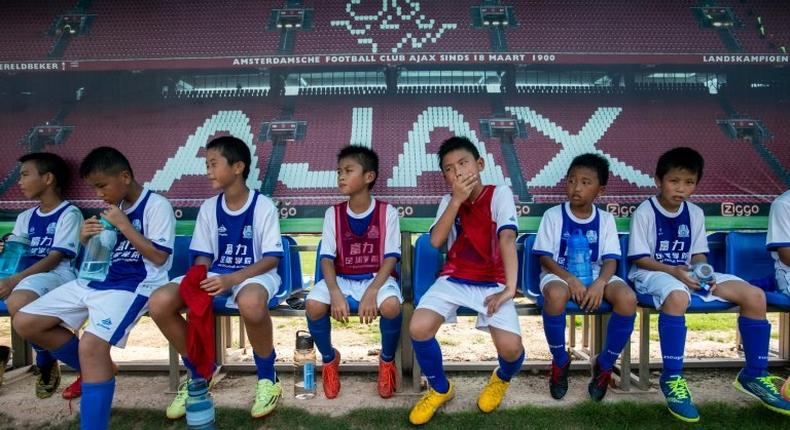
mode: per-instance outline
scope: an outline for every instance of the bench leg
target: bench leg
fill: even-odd
[[[169,383],[169,392],[176,392],[180,381],[179,368],[179,355],[176,349],[169,343],[169,363],[168,367]]]
[[[624,391],[630,391],[631,379],[631,344],[630,339],[626,345],[621,353],[620,381],[620,388]]]
[[[650,356],[649,352],[650,332],[650,310],[645,308],[639,308],[640,330],[640,343],[639,366],[639,385],[641,390],[648,390],[650,383],[650,373],[649,364]]]
[[[239,344],[241,349],[245,349],[246,347],[246,339],[245,326],[243,318],[239,315]]]
[[[569,343],[570,349],[575,349],[576,347],[576,315],[570,315],[569,320]]]
[[[790,360],[790,312],[781,312],[779,315],[779,355],[781,359],[786,360]]]
[[[12,363],[13,368],[21,368],[33,364],[33,354],[31,345],[14,330],[12,325],[11,330]]]

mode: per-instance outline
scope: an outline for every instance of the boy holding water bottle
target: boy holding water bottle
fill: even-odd
[[[209,267],[207,277],[198,287],[212,296],[224,297],[226,306],[239,309],[252,347],[257,373],[254,402],[250,413],[255,418],[266,416],[273,411],[282,395],[282,386],[274,367],[276,355],[273,344],[272,322],[268,309],[269,300],[276,294],[281,284],[277,269],[283,250],[279,226],[279,216],[273,201],[246,186],[251,164],[251,154],[245,142],[231,135],[213,139],[206,147],[206,159],[207,175],[213,188],[221,193],[205,201],[199,210],[190,247],[195,264]],[[199,359],[187,355],[187,324],[180,312],[187,306],[179,291],[179,285],[184,278],[180,276],[158,290],[151,296],[150,315],[165,336],[181,355],[183,362],[189,373],[189,379],[182,383],[175,398],[166,410],[167,418],[176,419],[185,416],[189,382],[199,377],[194,363]]]
[[[75,279],[76,275],[73,262],[78,250],[79,231],[83,218],[79,209],[63,199],[63,192],[68,183],[70,172],[67,164],[60,156],[50,153],[31,153],[21,157],[19,186],[26,199],[38,201],[38,205],[21,213],[17,218],[10,238],[23,240],[29,244],[28,251],[18,261],[17,267],[9,272],[10,276],[0,279],[0,298],[5,301],[12,319],[21,308],[59,286]],[[37,376],[35,393],[38,398],[49,398],[58,387],[60,380],[60,368],[55,358],[46,350],[35,344]],[[5,241],[0,241],[0,252],[4,251]],[[12,255],[0,255],[4,260]]]
[[[339,190],[348,200],[328,208],[325,213],[319,258],[323,279],[316,283],[306,299],[306,310],[308,327],[322,358],[322,385],[325,396],[330,399],[338,397],[341,386],[339,376],[340,353],[331,343],[330,315],[337,321],[348,322],[351,304],[357,309],[361,323],[370,324],[379,316],[381,340],[377,389],[381,398],[393,397],[396,381],[395,354],[399,340],[402,320],[401,309],[402,297],[394,268],[400,257],[400,233],[398,212],[393,206],[372,197],[371,192],[378,178],[379,158],[374,151],[364,146],[348,145],[337,154],[337,182]]]
[[[609,165],[606,159],[597,154],[587,153],[574,158],[566,174],[566,192],[568,202],[550,208],[543,215],[532,252],[540,256],[541,267],[540,290],[544,298],[543,313],[544,332],[553,358],[549,383],[550,393],[554,399],[562,399],[567,392],[570,358],[565,347],[566,307],[569,300],[573,300],[583,310],[594,313],[604,300],[612,305],[613,311],[607,329],[606,343],[601,354],[592,359],[592,378],[588,385],[588,392],[593,400],[599,401],[605,396],[612,374],[613,365],[630,338],[635,320],[636,298],[634,293],[621,278],[614,275],[621,253],[614,216],[594,206],[594,200],[605,192],[609,174]],[[570,264],[569,257],[573,257],[576,234],[581,238],[581,252],[587,253],[588,273],[584,276]]]
[[[715,273],[707,292],[701,289],[700,281],[691,274],[691,265],[707,262],[708,248],[703,210],[687,200],[694,192],[703,175],[704,159],[695,149],[680,146],[664,153],[658,160],[655,177],[658,194],[639,205],[632,217],[628,256],[633,263],[629,276],[638,293],[652,296],[653,305],[660,311],[658,329],[663,365],[660,386],[672,416],[686,422],[698,422],[700,417],[683,374],[683,366],[686,332],[685,313],[693,297],[712,296],[739,306],[738,328],[742,338],[745,366],[738,374],[733,384],[735,388],[761,401],[766,408],[790,416],[790,402],[782,398],[775,385],[775,377],[768,374],[767,365],[771,326],[766,319],[766,299],[763,291],[732,275]]]
[[[106,429],[109,423],[112,400],[115,388],[114,367],[110,355],[111,346],[124,347],[129,333],[139,319],[147,310],[148,298],[154,289],[166,282],[170,265],[175,233],[175,219],[172,208],[167,199],[144,188],[135,180],[132,168],[124,155],[116,149],[109,147],[100,147],[91,151],[83,160],[80,167],[80,175],[96,192],[97,197],[107,205],[100,217],[116,229],[117,235],[103,280],[98,280],[94,272],[90,281],[85,280],[82,269],[78,278],[61,286],[20,310],[13,323],[18,334],[47,349],[59,360],[80,372],[82,394],[80,416],[82,429]],[[84,246],[91,237],[102,232],[105,228],[95,216],[83,222],[79,240]],[[78,339],[72,330],[80,329],[88,321],[82,338]]]

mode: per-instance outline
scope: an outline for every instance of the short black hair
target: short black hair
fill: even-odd
[[[243,173],[243,177],[246,181],[249,175],[251,163],[251,154],[248,146],[245,142],[238,138],[233,136],[221,136],[212,140],[207,144],[206,149],[217,150],[223,157],[227,159],[228,163],[232,165],[238,162],[243,162],[245,166]]]
[[[337,155],[337,162],[339,163],[342,159],[351,158],[358,162],[362,167],[363,173],[374,172],[375,176],[374,180],[368,185],[368,189],[372,189],[379,175],[379,157],[375,151],[367,147],[359,145],[347,145],[340,150]]]
[[[467,137],[459,136],[454,136],[442,142],[437,153],[440,169],[441,169],[444,156],[453,151],[458,150],[465,150],[471,153],[476,161],[480,158],[480,154],[476,146]]]
[[[659,157],[656,168],[655,175],[660,181],[671,169],[684,169],[696,174],[698,182],[702,179],[704,166],[704,159],[698,151],[688,147],[676,147],[666,152]]]
[[[566,174],[569,175],[573,169],[579,167],[588,168],[594,170],[597,174],[600,186],[607,186],[609,175],[609,164],[608,160],[599,154],[591,153],[586,153],[578,156],[573,159]]]
[[[39,175],[43,175],[47,173],[52,173],[55,178],[57,187],[62,191],[66,189],[69,183],[70,177],[70,170],[66,161],[57,154],[45,152],[35,152],[24,155],[18,159],[19,163],[34,162]]]
[[[80,175],[83,179],[95,172],[101,172],[106,174],[115,175],[120,174],[123,170],[128,171],[131,177],[134,178],[133,170],[127,158],[118,150],[112,147],[102,146],[94,149],[87,154],[82,161],[79,168]]]

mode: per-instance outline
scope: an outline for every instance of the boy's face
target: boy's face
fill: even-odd
[[[591,205],[597,197],[601,195],[605,190],[605,186],[601,186],[596,170],[586,167],[579,166],[570,170],[566,179],[566,194],[572,206],[577,207],[585,207]]]
[[[130,186],[133,180],[131,175],[128,171],[124,170],[116,174],[100,171],[95,171],[86,176],[85,180],[95,191],[98,198],[110,205],[119,205],[121,201],[125,199],[129,192]]]
[[[20,169],[20,177],[18,183],[22,192],[27,199],[37,199],[45,191],[47,187],[54,183],[54,176],[50,173],[41,175],[35,162],[33,161],[28,161],[21,164]]]
[[[371,171],[365,172],[362,165],[358,161],[351,157],[347,157],[339,160],[337,170],[337,183],[339,190],[343,195],[348,196],[363,190],[367,190],[369,184],[375,180],[375,172]]]
[[[441,164],[442,171],[446,184],[451,187],[458,180],[474,175],[479,176],[480,172],[484,169],[484,161],[482,157],[476,160],[471,152],[464,149],[457,149],[447,153],[443,158]]]
[[[233,183],[236,179],[237,175],[242,175],[244,168],[244,162],[238,162],[233,165],[229,164],[228,160],[219,150],[213,149],[206,150],[206,161],[207,175],[211,182],[212,188],[216,190],[221,189]]]
[[[694,193],[698,180],[698,174],[682,168],[672,168],[660,179],[655,177],[655,183],[659,190],[660,197],[666,202],[674,206],[678,206],[687,199]]]

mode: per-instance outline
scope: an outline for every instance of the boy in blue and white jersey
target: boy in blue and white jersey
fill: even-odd
[[[141,316],[147,311],[148,299],[153,290],[167,281],[167,272],[170,266],[175,233],[175,217],[171,206],[167,199],[144,188],[136,181],[130,164],[122,153],[112,147],[100,147],[91,151],[81,163],[80,174],[108,206],[100,215],[118,231],[106,277],[103,281],[74,280],[63,285],[20,310],[14,321],[14,327],[21,336],[46,348],[58,359],[80,372],[82,393],[80,416],[82,429],[104,429],[108,427],[115,385],[114,368],[110,355],[111,346],[124,347],[129,333]],[[103,231],[104,227],[95,216],[83,222],[79,240],[84,244],[94,235]],[[72,330],[80,329],[88,321],[81,339],[77,338]]]
[[[236,137],[224,136],[212,140],[206,147],[207,172],[213,188],[221,190],[220,194],[205,201],[199,211],[190,248],[194,264],[208,266],[208,276],[199,287],[213,296],[226,296],[226,306],[239,309],[250,341],[257,370],[256,396],[250,414],[255,418],[263,417],[273,411],[282,395],[282,387],[274,368],[276,355],[273,344],[272,324],[268,309],[268,301],[278,293],[281,281],[276,269],[283,255],[278,212],[270,199],[247,187],[246,182],[250,170],[251,156],[248,145]],[[180,311],[187,306],[179,292],[179,285],[184,277],[178,277],[152,295],[150,314],[162,332],[181,355],[190,378],[198,377],[194,363],[198,358],[188,356],[186,340],[187,324]],[[166,412],[167,418],[176,419],[185,416],[188,380],[182,384]]]
[[[80,209],[63,199],[63,192],[67,185],[70,173],[67,163],[58,155],[50,153],[30,153],[20,158],[20,173],[19,186],[26,198],[38,201],[38,205],[22,212],[17,218],[12,232],[14,236],[27,238],[30,244],[29,253],[20,260],[17,273],[4,279],[0,279],[0,298],[5,301],[12,319],[21,308],[59,286],[75,278],[74,261],[78,251],[79,232],[83,219]],[[60,382],[60,369],[55,358],[47,351],[34,344],[38,374],[35,393],[38,398],[49,398],[56,390]],[[0,253],[4,247],[4,242],[0,240]]]
[[[706,237],[704,213],[700,207],[687,201],[694,191],[703,173],[704,161],[701,155],[692,148],[680,147],[664,153],[658,160],[655,177],[659,193],[641,204],[632,216],[628,255],[633,264],[629,276],[638,293],[652,296],[654,305],[659,311],[659,335],[663,364],[660,386],[672,416],[687,422],[698,422],[699,414],[692,400],[683,372],[683,365],[686,334],[685,313],[694,294],[707,300],[711,298],[727,301],[739,306],[738,328],[742,336],[745,364],[733,384],[738,389],[760,400],[764,406],[776,412],[790,415],[790,402],[782,398],[775,385],[774,377],[767,373],[767,364],[771,325],[766,319],[766,301],[763,291],[730,274],[716,273],[708,295],[701,293],[700,282],[691,276],[690,265],[706,262],[709,250]]]

